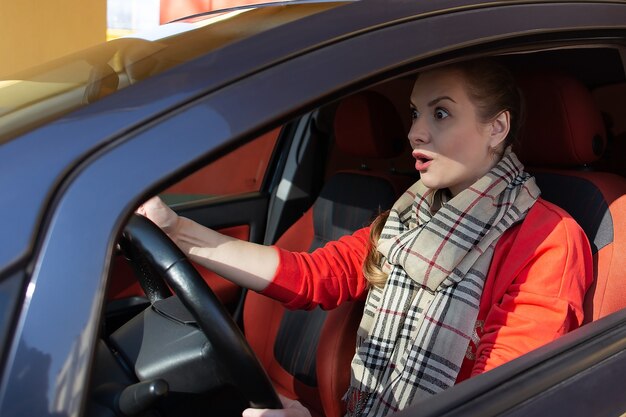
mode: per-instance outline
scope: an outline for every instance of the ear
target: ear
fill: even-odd
[[[510,111],[503,111],[494,119],[489,123],[489,127],[488,131],[489,135],[489,144],[491,148],[497,148],[504,140],[507,136],[509,132],[510,128]]]

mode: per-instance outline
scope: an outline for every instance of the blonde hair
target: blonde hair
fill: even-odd
[[[363,274],[371,286],[382,288],[385,284],[389,275],[383,271],[381,267],[383,258],[382,254],[377,250],[377,244],[386,221],[389,215],[389,209],[377,216],[370,226],[369,249],[363,264]]]

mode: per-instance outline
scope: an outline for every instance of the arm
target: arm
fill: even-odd
[[[155,197],[143,204],[137,211],[147,217],[163,229],[168,235],[191,260],[213,271],[239,285],[257,291],[261,291],[265,289],[273,278],[278,268],[279,258],[275,248],[236,239],[219,233],[203,226],[189,219],[179,216],[159,199]]]
[[[301,252],[292,252],[282,249],[278,249],[279,265],[273,280],[262,293],[281,302],[289,309],[311,309],[319,305],[325,309],[335,308],[345,301],[358,299],[364,296],[368,288],[368,284],[363,275],[362,266],[368,249],[369,239],[369,228],[361,228],[351,235],[344,236],[336,241],[332,241],[311,253]]]
[[[472,376],[489,370],[545,344],[578,327],[582,323],[584,295],[592,280],[592,259],[588,241],[582,230],[571,218],[566,217],[542,230],[534,229],[520,233],[500,265],[495,266],[496,276],[503,276],[507,273],[515,273],[512,282],[501,291],[496,290],[496,299],[486,300],[491,305],[485,318],[483,331],[477,349],[476,361],[472,370]],[[520,262],[516,256],[524,256],[524,261]],[[541,241],[537,244],[537,235]]]
[[[312,308],[319,304],[326,308],[336,307],[343,301],[360,297],[368,287],[363,275],[362,266],[369,240],[369,229],[365,228],[328,244],[312,253],[298,253],[245,241],[226,236],[186,218],[179,216],[158,198],[154,197],[140,206],[137,212],[146,216],[163,229],[190,259],[241,286],[257,291],[286,304],[288,308]]]

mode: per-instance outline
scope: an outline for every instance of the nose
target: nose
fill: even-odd
[[[430,140],[430,136],[428,131],[424,123],[420,118],[417,118],[412,121],[411,127],[408,134],[408,137],[411,147],[414,148],[418,145],[428,143]]]

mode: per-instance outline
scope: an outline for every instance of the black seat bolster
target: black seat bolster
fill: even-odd
[[[313,206],[314,228],[315,236],[309,251],[313,251],[329,242],[369,225],[380,212],[389,209],[396,199],[394,188],[385,178],[348,172],[335,174],[326,184]],[[315,357],[319,343],[319,338],[327,313],[319,307],[310,311],[286,311],[283,316],[274,346],[274,356],[283,368],[297,379],[310,386],[317,386]]]

